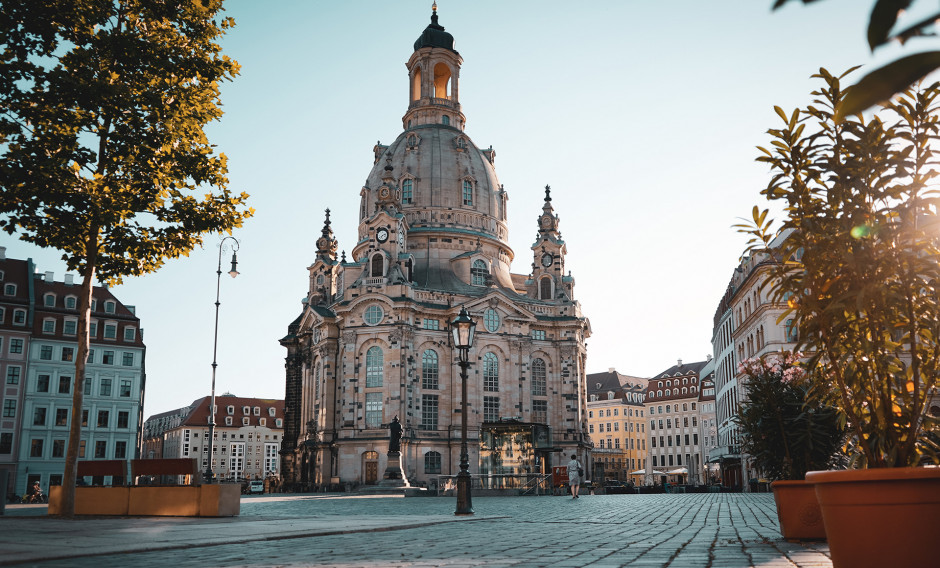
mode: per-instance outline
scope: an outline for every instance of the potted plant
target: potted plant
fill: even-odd
[[[940,167],[940,157],[933,145],[940,135],[939,84],[908,91],[885,105],[878,115],[838,117],[836,112],[845,95],[838,78],[823,69],[815,77],[822,79],[825,87],[814,92],[813,104],[789,115],[777,108],[784,125],[769,131],[774,141],[758,160],[769,164],[774,176],[762,194],[786,208],[781,227],[772,229],[767,211],[754,210],[754,225],[741,229],[752,235],[752,247],[778,255],[779,263],[770,286],[778,299],[787,298],[789,311],[782,317],[794,319],[800,333],[800,346],[813,354],[807,363],[812,396],[835,405],[849,430],[853,471],[810,472],[806,479],[816,484],[834,566],[936,566],[932,549],[940,510],[940,468],[919,466],[937,464],[936,417],[927,414],[931,397],[936,397],[940,367],[940,196],[932,187]],[[775,238],[783,243],[778,249],[768,246]]]
[[[827,537],[813,485],[803,481],[807,471],[825,469],[845,464],[841,450],[845,437],[845,428],[835,407],[811,396],[804,369],[799,366],[800,353],[777,352],[739,362],[738,372],[746,375],[746,393],[735,419],[742,434],[741,447],[756,463],[762,474],[773,481],[771,486],[775,497],[781,533],[785,539],[822,540]]]

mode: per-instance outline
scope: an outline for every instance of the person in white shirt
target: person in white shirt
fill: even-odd
[[[579,498],[578,494],[581,481],[579,471],[583,469],[581,464],[577,459],[576,454],[571,454],[571,460],[567,465],[567,471],[569,480],[569,484],[572,494],[572,498],[575,499]]]

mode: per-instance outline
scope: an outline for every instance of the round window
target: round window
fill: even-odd
[[[375,325],[381,322],[384,316],[384,312],[382,308],[378,305],[373,304],[368,307],[365,311],[364,317],[365,321],[368,325]]]
[[[495,332],[499,329],[500,323],[500,318],[497,312],[493,309],[487,309],[484,313],[484,324],[487,331],[491,332]]]

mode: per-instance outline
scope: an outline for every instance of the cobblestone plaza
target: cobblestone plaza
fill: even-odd
[[[450,567],[495,566],[516,567],[711,567],[715,568],[774,567],[831,567],[826,543],[788,543],[780,537],[772,494],[624,495],[569,497],[474,497],[475,517],[454,517],[454,498],[360,497],[328,494],[314,495],[243,497],[239,517],[215,519],[171,518],[93,518],[69,521],[45,516],[45,506],[7,506],[6,516],[0,517],[0,565],[125,567],[174,566],[223,566]]]

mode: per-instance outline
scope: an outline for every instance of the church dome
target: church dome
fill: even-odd
[[[366,190],[372,194],[383,185],[394,186],[398,193],[400,208],[408,223],[410,234],[450,232],[465,235],[473,242],[476,237],[493,239],[507,246],[508,235],[506,223],[506,195],[499,183],[493,164],[495,153],[492,149],[480,150],[466,134],[454,127],[440,124],[424,124],[405,130],[389,146],[376,146],[376,161],[366,181]],[[376,195],[366,196],[366,203],[375,202]]]

